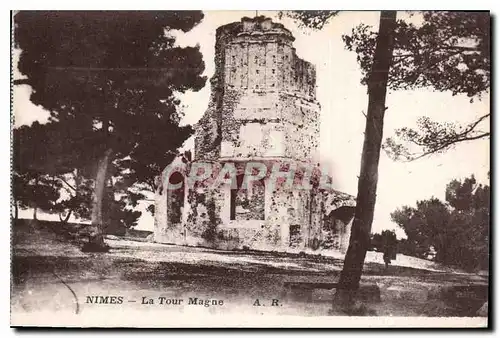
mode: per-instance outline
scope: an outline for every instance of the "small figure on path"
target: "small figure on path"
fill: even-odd
[[[383,259],[385,264],[385,269],[388,269],[389,265],[391,262],[391,251],[392,251],[389,246],[385,246],[383,255]]]
[[[396,259],[397,245],[397,240],[396,235],[394,231],[385,230],[382,232],[383,244],[383,259],[385,264],[385,268],[388,269],[389,265],[391,262],[391,260]]]

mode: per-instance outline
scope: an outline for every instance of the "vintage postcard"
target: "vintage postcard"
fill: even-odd
[[[11,325],[17,327],[152,327],[157,328],[214,327],[282,328],[439,327],[488,328],[490,249],[490,13],[450,11],[199,11],[12,11],[12,130]]]

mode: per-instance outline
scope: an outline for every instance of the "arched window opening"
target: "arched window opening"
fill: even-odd
[[[346,229],[347,225],[351,222],[354,216],[355,207],[347,206],[342,206],[330,212],[328,216],[325,219],[324,227],[325,235],[325,240],[324,247],[329,248],[340,249],[342,244],[343,240],[347,234]]]
[[[169,188],[167,191],[167,219],[169,224],[176,224],[181,223],[182,217],[182,213],[184,202],[184,177],[180,172],[175,172],[170,175],[169,180]]]

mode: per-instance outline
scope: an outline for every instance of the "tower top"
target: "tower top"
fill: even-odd
[[[230,35],[235,37],[245,35],[280,35],[292,41],[294,40],[293,34],[280,23],[273,22],[272,19],[263,15],[258,15],[252,18],[248,17],[243,17],[239,22],[235,22],[222,26],[217,29],[217,36],[226,36]],[[255,14],[258,14],[257,10]]]

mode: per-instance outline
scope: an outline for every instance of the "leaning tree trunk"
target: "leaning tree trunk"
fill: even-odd
[[[74,210],[70,209],[64,219],[62,218],[61,213],[59,214],[60,222],[64,224],[68,223],[70,217],[73,211]]]
[[[37,221],[37,213],[38,209],[37,206],[37,202],[35,198],[35,201],[33,203],[33,220],[36,221]],[[38,178],[36,175],[34,185],[35,192],[37,188],[38,190]]]
[[[74,173],[74,178],[75,184],[74,191],[75,195],[74,198],[78,201],[79,194],[81,182],[81,179],[78,172],[78,169],[75,169],[73,175]],[[70,207],[66,216],[64,219],[61,216],[61,214],[59,214],[60,221],[65,224],[68,223],[69,220],[73,212],[75,207],[73,206],[71,207]]]
[[[103,201],[105,190],[105,186],[109,162],[111,156],[112,150],[108,148],[105,152],[103,156],[98,162],[95,184],[93,195],[91,221],[93,233],[91,235],[89,241],[89,247],[91,251],[104,251],[107,247],[104,242],[103,229]]]
[[[18,215],[19,211],[18,202],[16,199],[14,202],[14,218],[17,222],[18,218]]]
[[[379,30],[372,68],[368,76],[368,105],[364,141],[362,155],[354,222],[352,227],[349,246],[346,254],[343,268],[340,277],[334,303],[341,306],[351,306],[354,302],[361,278],[366,252],[369,247],[371,228],[373,219],[378,178],[378,168],[383,132],[383,124],[388,78],[388,74],[392,59],[394,34],[396,21],[396,11],[381,11]]]

